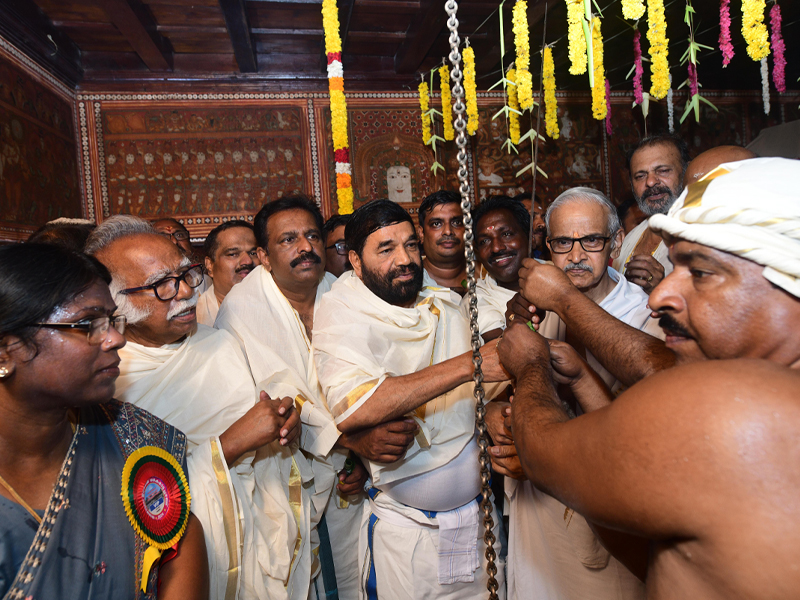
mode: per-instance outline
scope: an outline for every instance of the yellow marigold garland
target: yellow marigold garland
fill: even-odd
[[[668,52],[668,39],[666,35],[666,24],[664,16],[664,5],[663,0],[647,0],[648,16],[648,26],[647,37],[650,44],[649,53],[651,57],[651,86],[650,95],[656,99],[664,98],[670,88],[669,77]]]
[[[332,121],[332,137],[334,149],[338,207],[338,214],[348,214],[353,212],[352,170],[350,162],[347,123],[347,111],[346,98],[344,93],[343,70],[341,59],[341,41],[339,30],[338,9],[336,0],[322,0],[322,11],[329,84],[330,105]]]
[[[603,40],[601,32],[601,26],[599,17],[594,17],[592,25],[592,36],[594,85],[592,89],[592,109],[594,118],[598,120],[605,119],[607,112],[605,81],[603,58]]]
[[[508,105],[511,110],[508,112],[509,116],[509,138],[514,145],[518,145],[520,138],[520,124],[519,115],[516,111],[520,110],[516,85],[508,85],[506,89],[508,97]],[[514,69],[510,69],[507,73],[506,77],[510,83],[516,83],[516,73]]]
[[[622,11],[624,18],[632,20],[637,20],[642,17],[645,11],[644,0],[622,0]]]
[[[419,92],[419,98],[421,113],[422,135],[424,144],[429,144],[431,137],[432,120],[429,112],[429,88],[427,82],[424,81],[420,83],[418,88]]]
[[[532,89],[532,76],[529,70],[530,56],[529,31],[527,17],[527,0],[517,0],[513,8],[512,17],[513,30],[515,37],[516,59],[515,64],[516,68],[517,96],[522,110],[530,110],[534,104]]]
[[[586,39],[583,31],[581,22],[584,14],[584,4],[583,0],[566,0],[569,27],[568,31],[569,49],[569,56],[571,63],[569,73],[575,75],[579,75],[585,73],[587,68],[587,52]]]
[[[450,82],[449,68],[445,65],[439,68],[441,93],[443,124],[444,139],[449,141],[454,139],[453,117],[452,110],[452,100]]]
[[[742,7],[743,18],[742,23],[742,30],[743,36],[747,44],[747,53],[754,61],[759,61],[768,56],[770,52],[770,44],[768,40],[768,35],[767,28],[764,22],[764,13],[766,4],[765,0],[742,0]]]
[[[559,139],[559,128],[557,122],[557,113],[556,86],[554,74],[554,63],[552,50],[549,46],[544,49],[543,66],[544,98],[545,104],[545,113],[546,133],[553,139]]]
[[[468,135],[475,135],[479,124],[478,114],[477,97],[476,74],[474,50],[468,46],[465,49],[462,55],[464,66],[464,83],[466,103],[466,111],[468,119],[467,124],[467,131]]]

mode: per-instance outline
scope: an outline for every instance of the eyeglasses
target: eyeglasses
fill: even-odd
[[[345,241],[341,241],[329,246],[327,246],[326,249],[335,249],[336,253],[340,255],[347,255],[348,251]]]
[[[580,243],[581,247],[587,252],[599,252],[603,250],[606,244],[611,238],[611,236],[588,235],[581,238],[554,238],[548,239],[551,251],[556,254],[565,254],[571,251],[576,241]]]
[[[190,236],[188,232],[184,231],[177,231],[172,233],[166,232],[160,232],[160,234],[168,238],[173,238],[177,241],[183,241],[188,240]]]
[[[185,282],[192,289],[196,288],[203,282],[203,272],[201,264],[193,264],[188,267],[188,269],[178,276],[167,276],[149,285],[121,290],[120,292],[125,295],[152,289],[159,300],[166,301],[173,299],[178,293],[181,281]]]
[[[101,345],[107,338],[107,334],[111,325],[119,334],[124,335],[127,321],[125,315],[100,317],[75,323],[37,323],[38,326],[59,329],[75,329],[87,331],[87,337],[89,345]]]

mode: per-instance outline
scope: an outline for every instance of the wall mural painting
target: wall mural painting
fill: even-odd
[[[245,107],[165,107],[158,108],[107,108],[102,111],[103,139],[108,210],[110,214],[126,213],[152,218],[168,215],[182,217],[245,214],[253,215],[266,203],[287,194],[308,193],[309,179],[306,161],[306,114],[297,106]]]
[[[0,217],[4,229],[17,232],[16,236],[26,237],[28,233],[48,221],[60,217],[83,217],[83,212],[79,178],[72,101],[55,92],[34,73],[28,71],[0,53],[0,205],[2,209]]]

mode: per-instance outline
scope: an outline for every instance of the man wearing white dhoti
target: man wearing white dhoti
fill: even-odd
[[[644,598],[644,588],[640,581],[610,554],[595,536],[585,519],[523,478],[513,445],[498,446],[491,450],[504,456],[493,460],[497,470],[511,477],[506,479],[506,492],[510,502],[510,525],[508,563],[508,592],[511,599],[558,600],[582,600],[588,597],[599,600],[629,600]],[[648,297],[641,288],[631,283],[608,266],[609,260],[617,255],[624,235],[615,208],[602,193],[590,188],[573,188],[563,193],[549,206],[545,218],[548,230],[548,244],[554,265],[564,271],[575,286],[611,315],[633,327],[659,337],[663,336],[647,305]],[[612,391],[617,391],[623,386],[591,356],[554,312],[548,312],[538,329],[545,338],[569,342]],[[495,432],[503,427],[495,422]],[[608,397],[600,399],[603,404],[609,402]],[[596,404],[585,409],[597,408]]]
[[[475,433],[469,325],[458,307],[459,297],[424,275],[418,240],[410,216],[396,203],[379,199],[356,210],[345,230],[353,272],[344,273],[321,300],[313,330],[313,356],[320,384],[340,431],[351,432],[406,415],[413,415],[421,430],[403,458],[389,466],[366,460],[372,480],[369,515],[362,523],[359,554],[362,599],[484,598],[487,578],[479,554],[482,536],[475,497],[480,490]],[[496,363],[494,341],[482,349],[484,376],[487,382],[506,380],[506,376]],[[503,564],[498,560],[500,597],[504,597]]]
[[[200,295],[196,308],[197,322],[213,328],[220,305],[233,286],[239,283],[255,268],[260,264],[256,248],[256,241],[251,223],[241,220],[230,220],[213,229],[206,238],[204,245],[206,271],[214,283]]]
[[[113,277],[111,289],[120,311],[132,316],[125,352],[122,356],[116,396],[148,410],[186,432],[189,445],[188,463],[191,479],[192,509],[204,526],[209,562],[211,598],[306,599],[310,580],[316,566],[310,539],[311,500],[306,490],[314,478],[303,456],[290,441],[299,435],[299,418],[292,405],[298,390],[279,373],[255,385],[241,350],[229,333],[197,325],[195,317],[196,288],[203,277],[198,265],[190,265],[174,246],[152,231],[151,226],[137,217],[117,216],[105,221],[92,235],[86,249],[107,265]],[[284,398],[271,400],[265,393]]]
[[[506,324],[506,305],[519,290],[519,281],[518,272],[524,259],[528,257],[530,221],[530,214],[522,203],[504,196],[493,196],[482,202],[474,212],[476,256],[485,269],[485,275],[476,282],[479,332],[485,341],[489,341],[500,336]],[[468,295],[462,302],[462,308],[467,315]]]
[[[353,464],[352,473],[343,475],[333,491],[335,474],[343,472],[347,455],[345,449],[334,449],[340,435],[323,397],[314,373],[310,373],[311,329],[320,300],[336,278],[325,270],[321,215],[315,204],[305,197],[290,196],[271,202],[263,207],[254,220],[261,266],[228,294],[216,321],[216,327],[230,332],[239,343],[246,356],[256,383],[279,369],[306,389],[298,406],[304,424],[301,447],[315,458],[312,464],[315,477],[315,524],[325,512],[325,526],[328,530],[339,598],[343,600],[357,599],[358,565],[355,549],[358,542],[358,531],[366,502],[363,487],[367,474],[360,462]],[[327,551],[323,546],[320,557],[325,560]]]

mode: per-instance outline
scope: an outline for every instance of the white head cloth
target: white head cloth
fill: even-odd
[[[800,299],[800,161],[781,158],[756,158],[721,165],[697,182],[688,186],[666,215],[655,215],[649,219],[649,226],[655,231],[731,253],[764,266],[763,275],[768,280]]]

